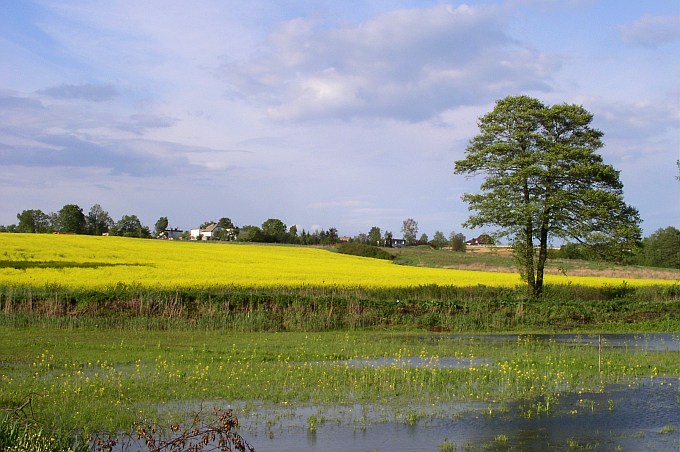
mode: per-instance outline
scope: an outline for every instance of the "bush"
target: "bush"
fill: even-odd
[[[642,245],[642,253],[637,257],[640,264],[648,266],[680,269],[680,231],[672,226],[664,229],[660,229],[656,231],[651,235],[643,240]]]
[[[393,260],[396,256],[376,246],[368,245],[355,242],[348,242],[342,244],[337,247],[337,251],[342,254],[352,255],[373,258],[389,260]]]

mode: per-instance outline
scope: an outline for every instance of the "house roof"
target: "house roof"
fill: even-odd
[[[214,223],[211,224],[202,229],[201,228],[201,232],[212,232],[216,230],[219,227],[218,224]]]

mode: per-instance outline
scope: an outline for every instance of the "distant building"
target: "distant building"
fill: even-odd
[[[203,228],[190,229],[190,236],[191,240],[210,240],[213,236],[214,233],[223,229],[222,227],[217,225],[215,222]]]
[[[397,248],[401,248],[406,246],[406,240],[404,239],[396,239],[392,238],[394,239],[387,239],[385,245],[387,247]]]
[[[486,234],[481,234],[481,235],[466,242],[466,245],[471,246],[487,245],[491,245],[495,244],[493,239],[490,235]]]
[[[184,231],[177,228],[169,228],[164,231],[160,234],[159,238],[169,240],[175,240],[180,239]]]

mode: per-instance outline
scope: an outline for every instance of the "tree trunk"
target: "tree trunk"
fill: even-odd
[[[530,297],[534,297],[535,287],[534,251],[533,246],[533,223],[530,215],[527,215],[527,217],[524,229],[524,254],[523,258],[528,287],[528,292]],[[530,202],[530,194],[527,181],[525,180],[523,190],[525,206],[528,206]]]
[[[542,293],[543,285],[545,263],[547,259],[547,252],[548,230],[547,226],[542,223],[540,231],[540,237],[538,261],[536,267],[536,283],[534,289],[534,297],[540,297]]]

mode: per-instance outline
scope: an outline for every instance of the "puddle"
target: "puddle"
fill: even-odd
[[[452,450],[635,450],[663,451],[680,449],[680,378],[642,380],[632,385],[609,385],[601,392],[565,394],[558,399],[551,414],[530,418],[521,416],[517,405],[509,404],[508,410],[488,414],[489,403],[461,403],[409,406],[397,410],[393,407],[377,405],[293,406],[247,402],[235,403],[228,407],[221,400],[203,404],[204,413],[213,407],[232,408],[240,421],[239,433],[258,451],[322,451],[326,452],[357,451],[438,451],[448,442],[453,446]],[[120,442],[115,450],[134,450]],[[312,432],[309,427],[313,417],[315,428]],[[409,417],[411,413],[417,413],[416,418]]]
[[[336,365],[360,368],[369,367],[367,368],[382,367],[411,368],[467,368],[490,363],[491,360],[448,357],[404,357],[400,358],[384,357],[365,359],[356,358],[347,360],[318,362],[317,364]]]
[[[422,407],[417,408],[422,414],[412,425],[405,420],[405,412],[397,419],[379,421],[379,415],[374,422],[361,422],[367,408],[356,412],[359,422],[340,423],[327,411],[316,411],[312,408],[302,409],[277,428],[267,430],[267,425],[253,425],[240,431],[258,451],[296,451],[300,450],[337,452],[350,450],[401,451],[436,451],[446,441],[455,445],[454,450],[567,450],[586,449],[609,450],[680,450],[680,380],[650,380],[632,387],[624,385],[610,385],[601,393],[568,394],[562,397],[553,413],[547,416],[529,419],[517,415],[517,411],[512,409],[506,414],[489,416],[479,407],[457,405],[434,407],[431,413],[423,415]],[[310,415],[328,418],[311,433],[307,424]],[[242,419],[242,426],[254,421],[256,417],[248,416]],[[369,408],[374,414],[381,407]]]
[[[659,333],[637,334],[622,333],[600,334],[578,334],[566,333],[564,334],[500,334],[496,335],[468,334],[451,334],[415,336],[421,340],[440,342],[445,341],[462,342],[483,345],[511,344],[520,341],[536,341],[568,346],[582,346],[601,347],[624,348],[633,351],[680,351],[680,334],[674,333]]]

